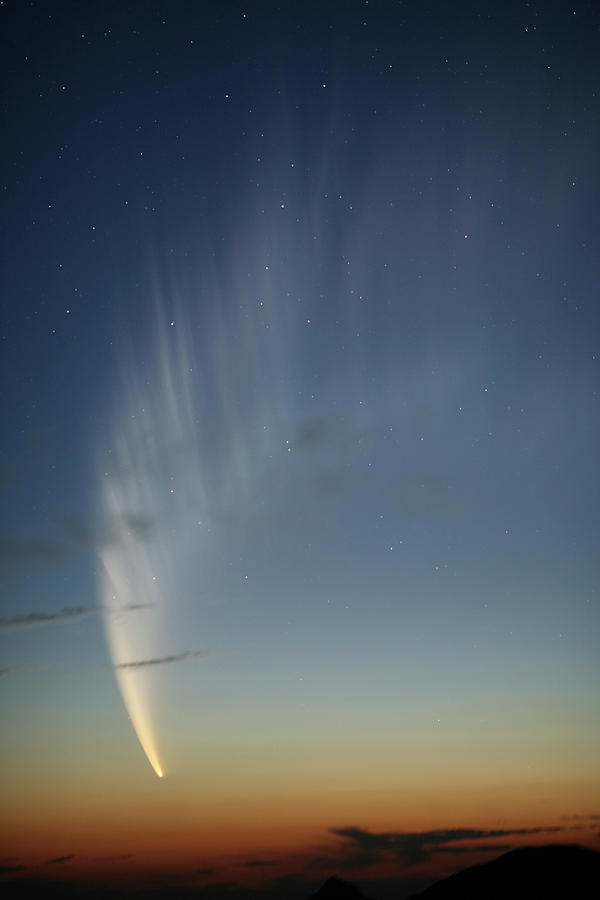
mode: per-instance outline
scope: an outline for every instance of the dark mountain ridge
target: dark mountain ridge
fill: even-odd
[[[491,861],[462,870],[431,885],[421,892],[412,894],[405,900],[592,900],[600,895],[600,852],[576,845],[546,845],[513,850]],[[2,896],[14,900],[283,900],[287,897],[301,897],[301,882],[295,882],[293,891],[271,887],[255,890],[233,884],[199,886],[172,884],[149,886],[128,891],[108,887],[104,885],[35,878],[12,879],[1,881]],[[333,875],[306,900],[369,900],[357,886]],[[397,882],[387,882],[386,897],[406,898],[407,882],[399,878]],[[368,896],[377,896],[376,881],[370,881]]]
[[[537,847],[526,847],[510,851],[491,861],[465,869],[435,883],[420,893],[411,895],[407,900],[591,900],[595,896],[600,896],[600,855],[597,851],[576,845],[546,845]]]
[[[310,896],[307,900],[367,900],[358,887],[336,876],[332,876],[326,880],[319,890]]]

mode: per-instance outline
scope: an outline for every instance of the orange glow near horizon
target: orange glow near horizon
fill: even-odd
[[[203,865],[222,870],[248,859],[272,859],[283,868],[303,867],[306,859],[333,855],[344,843],[331,830],[352,826],[376,833],[415,833],[457,828],[492,830],[542,829],[530,835],[514,835],[513,843],[593,840],[594,834],[582,831],[582,821],[596,812],[594,800],[599,794],[599,782],[588,779],[555,781],[550,778],[527,784],[519,779],[473,784],[469,787],[465,778],[458,778],[453,783],[420,779],[397,784],[370,783],[363,779],[326,788],[322,782],[309,784],[291,778],[286,788],[279,779],[251,778],[244,788],[231,769],[229,782],[215,776],[214,760],[199,773],[173,771],[160,787],[136,766],[133,752],[127,769],[108,782],[102,772],[86,783],[76,771],[71,780],[15,772],[15,780],[4,794],[5,830],[2,840],[5,852],[29,865],[42,865],[44,860],[70,855],[82,869],[91,869],[102,858],[118,860],[124,852],[132,860],[122,864],[125,870],[149,868],[187,871],[198,865],[198,847],[202,848]],[[578,821],[568,821],[577,813]]]

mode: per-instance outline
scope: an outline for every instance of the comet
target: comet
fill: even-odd
[[[96,500],[99,538],[96,549],[100,562],[99,588],[104,630],[113,668],[127,714],[145,756],[157,777],[164,778],[165,770],[158,739],[158,699],[165,681],[162,663],[177,662],[205,652],[174,652],[169,644],[179,598],[185,590],[186,578],[201,557],[201,548],[191,541],[197,534],[190,529],[191,505],[203,503],[198,467],[197,425],[192,410],[188,348],[181,343],[169,322],[172,316],[162,316],[163,321],[144,350],[153,364],[146,370],[131,343],[122,353],[121,366],[116,366],[115,391],[106,416],[108,427],[98,442],[96,465]]]
[[[106,612],[103,617],[106,637],[124,704],[135,733],[151,767],[159,778],[164,777],[164,768],[160,760],[152,713],[152,684],[147,672],[132,668],[124,661],[139,652],[137,648],[153,643],[152,635],[154,630],[153,609],[143,610],[143,617],[139,618],[141,611],[136,614],[134,627],[131,622],[131,616],[126,612],[122,615]],[[127,558],[119,546],[104,548],[101,557],[104,567],[102,578],[102,589],[114,605],[120,599],[120,604],[125,608],[126,602],[122,598],[128,596],[134,589],[125,579],[123,569]],[[135,555],[130,560],[135,568]]]
[[[167,768],[160,738],[161,718],[159,701],[174,678],[170,664],[208,652],[182,650],[179,635],[184,611],[193,606],[196,622],[200,600],[209,585],[221,585],[220,559],[229,558],[240,541],[247,541],[247,522],[254,521],[266,546],[271,539],[264,529],[264,518],[257,516],[257,485],[262,485],[269,497],[276,464],[280,484],[287,485],[290,417],[287,388],[273,392],[272,384],[287,384],[280,370],[295,353],[288,310],[274,305],[266,327],[262,316],[253,322],[226,299],[237,294],[237,280],[213,284],[211,293],[224,302],[206,304],[200,313],[188,302],[187,313],[168,297],[186,296],[174,275],[168,291],[162,291],[157,274],[154,280],[154,320],[151,301],[147,318],[126,335],[120,322],[111,368],[113,383],[106,392],[106,409],[96,418],[98,433],[93,437],[96,526],[100,600],[105,635],[113,669],[129,719],[145,756],[157,776],[162,778]],[[285,464],[281,458],[281,447],[286,447]],[[280,515],[280,495],[274,502]],[[186,633],[186,640],[201,636]]]

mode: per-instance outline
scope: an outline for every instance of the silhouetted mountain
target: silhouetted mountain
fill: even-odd
[[[308,900],[365,900],[365,897],[357,887],[339,878],[332,876],[323,884],[319,890],[308,898]]]
[[[1,880],[0,885],[0,891],[7,900],[85,900],[121,900],[121,893],[103,885],[72,882],[39,878],[30,878],[18,880]]]
[[[550,845],[539,847],[528,847],[509,852],[490,862],[463,870],[430,886],[421,892],[411,895],[407,900],[592,900],[595,896],[600,897],[600,853],[575,845]],[[243,887],[235,883],[210,884],[205,886],[159,883],[127,890],[82,882],[19,877],[0,881],[0,891],[7,900],[287,900],[303,897],[306,883],[300,877],[258,888]],[[358,887],[337,877],[331,877],[306,900],[367,900]],[[383,897],[407,897],[408,881],[399,879],[387,881]],[[378,896],[377,885],[383,890],[383,882],[369,881],[369,895]],[[420,879],[411,879],[413,891]]]
[[[600,896],[600,852],[574,845],[549,845],[540,847],[529,847],[513,850],[490,862],[469,868],[437,882],[422,892],[411,896],[408,900],[490,900],[592,900],[593,896]]]

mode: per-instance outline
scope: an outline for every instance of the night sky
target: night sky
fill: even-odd
[[[202,887],[199,897],[245,896],[246,889],[303,897],[334,871],[382,898],[524,843],[576,842],[598,847],[600,794],[598,533],[600,189],[600,11],[594,2],[185,2],[5,2],[0,5],[3,80],[1,393],[3,432],[0,472],[2,809],[2,878],[56,878],[129,887]]]

